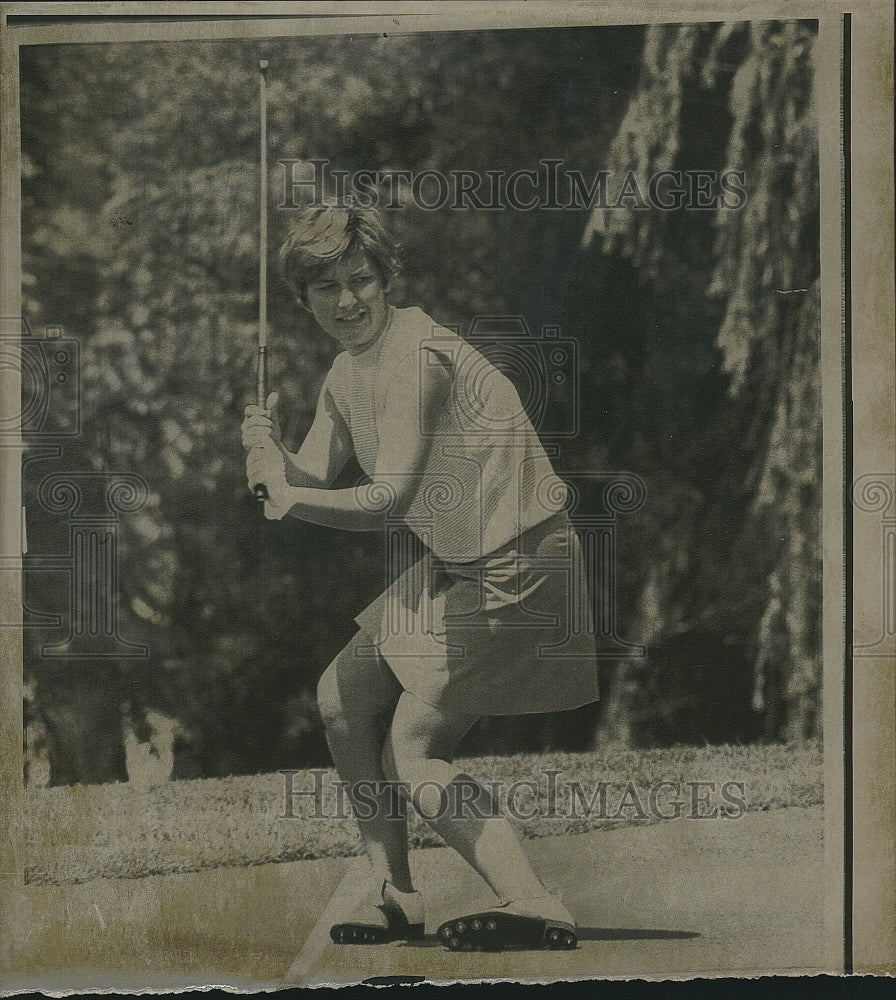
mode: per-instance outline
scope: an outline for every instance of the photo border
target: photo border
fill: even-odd
[[[574,25],[813,18],[819,20],[818,77],[821,225],[823,471],[825,851],[827,888],[824,910],[827,972],[879,972],[896,969],[896,859],[896,742],[893,707],[896,702],[896,650],[870,658],[856,649],[871,640],[884,606],[880,571],[868,554],[877,551],[880,523],[855,508],[852,489],[861,477],[894,475],[893,253],[892,76],[893,15],[888,3],[872,0],[860,6],[829,2],[688,3],[671,9],[660,3],[441,3],[422,13],[414,3],[324,4],[121,4],[3,3],[2,190],[3,259],[0,274],[0,315],[21,315],[21,225],[19,199],[18,47],[37,44],[265,37],[306,34],[441,31],[513,27],[569,27]],[[0,632],[3,666],[0,676],[0,785],[3,807],[0,853],[0,924],[22,918],[23,871],[22,631],[8,628]],[[1,441],[0,559],[16,559],[21,552],[21,470],[18,450]],[[4,622],[22,614],[21,581],[4,572],[0,604]],[[15,372],[1,371],[0,392],[18,398],[20,386]]]

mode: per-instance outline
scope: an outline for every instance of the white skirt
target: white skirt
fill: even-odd
[[[529,530],[488,556],[470,563],[444,563],[430,553],[409,568],[355,619],[371,643],[356,650],[383,657],[403,688],[429,704],[472,715],[512,715],[570,710],[599,699],[592,609],[579,539],[565,514],[560,513]]]

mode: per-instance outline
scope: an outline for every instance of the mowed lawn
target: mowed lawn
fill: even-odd
[[[123,784],[25,789],[26,878],[29,882],[57,884],[85,882],[98,877],[125,878],[358,854],[361,844],[344,794],[333,771],[319,770],[168,782],[151,787]],[[511,820],[524,838],[535,838],[697,818],[735,821],[744,812],[816,805],[823,801],[822,747],[818,742],[789,745],[680,747],[642,752],[620,750],[571,754],[557,753],[475,758],[458,762],[465,772],[490,786],[497,798],[511,809]],[[441,846],[442,840],[411,810],[410,834],[412,847]]]

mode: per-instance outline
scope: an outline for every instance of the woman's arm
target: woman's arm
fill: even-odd
[[[353,445],[350,432],[343,418],[339,412],[325,382],[321,392],[313,423],[297,453],[285,452],[287,481],[291,486],[321,489],[327,489],[338,476],[353,453]]]
[[[350,489],[332,490],[290,483],[283,454],[270,442],[253,447],[247,460],[248,479],[265,482],[270,498],[265,508],[267,518],[279,519],[287,514],[317,524],[353,531],[381,530],[388,514],[400,517],[406,510],[419,486],[439,413],[448,401],[451,385],[451,374],[440,365],[421,365],[415,352],[397,366],[390,380],[379,430],[381,445],[372,482]]]
[[[242,441],[247,450],[273,444],[282,456],[286,480],[289,485],[299,487],[326,488],[335,480],[353,451],[350,432],[335,405],[325,383],[321,391],[313,423],[297,453],[289,452],[282,442],[277,411],[278,393],[274,392],[269,395],[266,410],[253,404],[248,406],[242,428]],[[273,466],[268,464],[265,469],[273,472]]]

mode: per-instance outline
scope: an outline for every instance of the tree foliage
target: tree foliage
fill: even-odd
[[[660,171],[717,168],[743,173],[747,198],[740,210],[719,209],[709,212],[595,212],[585,237],[599,236],[605,252],[621,252],[634,264],[640,283],[673,309],[653,308],[658,337],[671,342],[696,314],[711,320],[706,333],[713,338],[731,402],[714,404],[716,427],[705,423],[695,437],[700,444],[673,474],[693,515],[675,519],[692,537],[652,565],[645,613],[675,633],[694,621],[694,611],[681,610],[681,579],[696,576],[685,592],[703,605],[703,620],[745,644],[756,670],[751,704],[762,716],[762,731],[767,738],[795,738],[819,733],[821,570],[820,530],[821,448],[819,361],[818,148],[813,84],[814,22],[760,22],[711,25],[658,26],[647,30],[641,78],[612,145],[609,168],[652,176]],[[718,527],[739,563],[761,573],[762,587],[718,554]],[[704,463],[712,455],[712,478],[704,479],[694,460]],[[724,566],[724,588],[715,578]],[[725,507],[737,516],[726,524]]]

